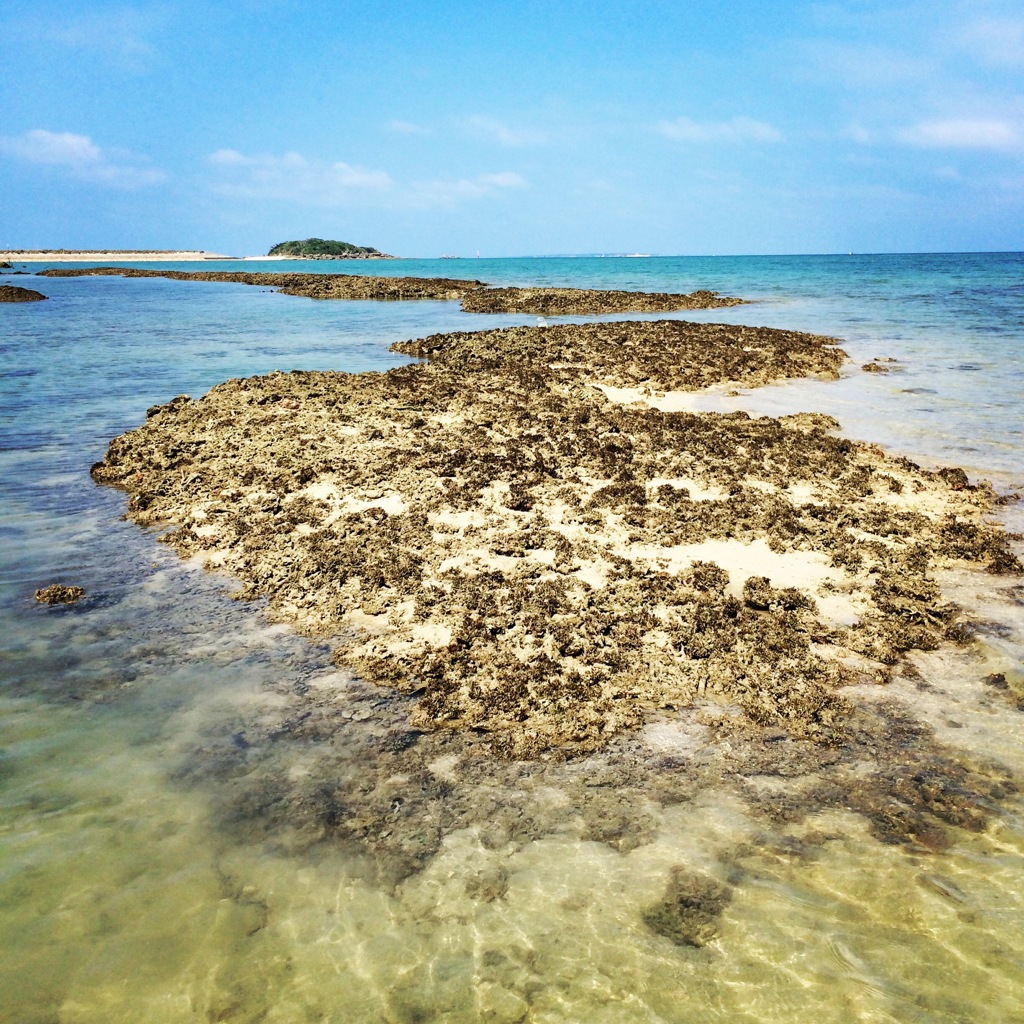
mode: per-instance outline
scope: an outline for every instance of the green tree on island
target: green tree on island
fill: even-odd
[[[383,256],[376,248],[359,246],[343,241],[327,240],[319,238],[308,238],[303,240],[286,241],[275,245],[269,250],[268,255],[273,256]]]

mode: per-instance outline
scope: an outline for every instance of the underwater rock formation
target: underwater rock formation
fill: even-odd
[[[677,867],[673,872],[664,898],[644,912],[643,920],[651,930],[679,945],[703,947],[716,936],[719,918],[728,904],[731,894],[728,889],[706,876],[688,873]]]

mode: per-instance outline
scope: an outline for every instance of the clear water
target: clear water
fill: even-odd
[[[600,843],[578,825],[579,774],[551,772],[540,786],[479,776],[470,787],[484,810],[451,826],[417,873],[382,879],[353,847],[309,838],[282,807],[253,797],[259,776],[297,780],[344,765],[346,753],[403,712],[334,668],[325,649],[266,623],[258,608],[228,601],[231,583],[176,560],[151,534],[122,521],[123,496],[94,486],[87,472],[112,436],[141,422],[147,407],[182,393],[197,395],[226,378],[282,369],[382,370],[403,360],[386,351],[394,340],[534,319],[464,315],[454,303],[317,303],[244,286],[158,280],[9,278],[50,295],[47,303],[0,306],[0,859],[0,1021],[33,1024],[133,1021],[793,1021],[1024,1021],[1024,825],[1019,801],[1009,798],[985,833],[964,835],[942,855],[882,845],[853,814],[818,815],[801,828],[832,836],[813,857],[797,856],[753,814],[735,785],[722,784],[672,807],[649,798],[624,812],[637,841]],[[929,461],[958,464],[1006,489],[1024,488],[1024,255],[980,255],[407,261],[340,265],[351,272],[473,277],[497,284],[547,284],[685,291],[705,286],[759,303],[690,317],[788,327],[840,336],[854,363],[839,382],[797,382],[707,404],[776,412],[815,409],[833,413],[848,432]],[[952,593],[992,625],[968,651],[919,658],[931,688],[900,693],[953,747],[996,758],[1024,779],[1021,714],[987,697],[984,674],[1021,671],[1024,622],[997,582],[969,577],[947,581]],[[645,928],[641,917],[677,867],[739,877],[715,942],[700,950],[676,946]],[[238,761],[239,736],[267,736],[312,694],[348,717],[330,735],[256,744]],[[90,597],[74,608],[43,608],[32,591],[56,581],[83,585]],[[513,811],[537,823],[495,842],[481,822]],[[855,367],[879,356],[897,360],[890,374],[862,374]],[[248,264],[243,269],[336,271],[336,265]],[[472,756],[458,747],[445,771],[457,774]],[[1020,530],[1020,509],[1005,514]]]

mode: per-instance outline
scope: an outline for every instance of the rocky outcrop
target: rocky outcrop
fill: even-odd
[[[9,285],[0,285],[0,302],[18,303],[19,302],[31,302],[44,300],[48,297],[35,290]]]

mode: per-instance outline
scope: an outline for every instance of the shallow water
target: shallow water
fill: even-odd
[[[5,625],[0,664],[0,1019],[20,1022],[205,1021],[793,1021],[1024,1021],[1024,823],[1020,798],[1005,796],[982,833],[959,831],[943,853],[879,842],[859,815],[835,809],[776,819],[763,808],[800,800],[801,777],[702,773],[690,787],[677,764],[696,764],[705,736],[665,721],[585,762],[492,770],[461,737],[404,739],[402,701],[337,671],[326,650],[265,622],[259,608],[226,600],[234,584],[180,562],[149,533],[122,521],[123,496],[94,486],[87,473],[111,437],[144,419],[146,408],[182,392],[198,395],[224,378],[290,368],[382,369],[402,361],[386,350],[392,340],[534,318],[467,316],[451,303],[317,303],[238,285],[89,278],[35,280],[50,302],[1,308],[0,373],[0,601]],[[353,264],[353,272],[462,275],[499,283],[544,283],[682,291],[704,286],[761,300],[758,305],[699,314],[700,319],[768,324],[840,335],[856,366],[878,356],[898,359],[891,374],[847,373],[838,383],[798,382],[714,403],[774,412],[813,408],[836,415],[848,432],[924,459],[960,464],[1006,488],[1024,486],[1020,431],[1023,256],[447,261]],[[1024,642],[1020,581],[964,575],[947,579],[948,592],[983,620],[977,642],[965,650],[913,656],[922,680],[899,679],[883,691],[910,704],[954,750],[999,762],[1024,779],[1021,715],[985,677],[1020,674]],[[646,912],[665,896],[674,868],[709,877],[730,891],[715,938],[702,948],[677,945],[643,923]],[[70,609],[37,606],[31,592],[55,580],[85,586],[89,597]],[[646,792],[619,781],[649,763],[677,776]],[[334,806],[331,786],[344,775],[350,796],[375,786],[365,805]],[[366,843],[346,842],[343,821],[370,815]]]

